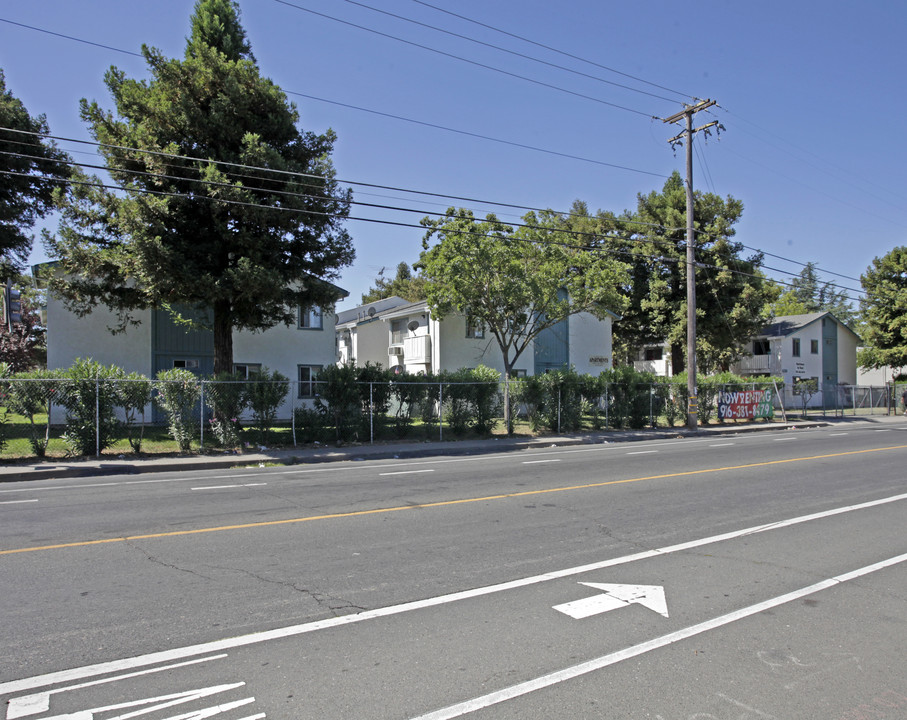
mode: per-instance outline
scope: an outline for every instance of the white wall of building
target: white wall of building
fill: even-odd
[[[494,337],[486,330],[483,338],[466,338],[467,327],[465,316],[452,314],[439,323],[441,351],[440,369],[454,371],[463,368],[475,368],[481,365],[494,369],[503,374],[504,370],[503,356]],[[525,367],[527,354],[531,361],[531,349],[528,349],[517,363],[517,367]]]
[[[612,319],[609,315],[603,319],[599,319],[590,313],[580,313],[569,317],[569,355],[570,363],[578,373],[596,375],[613,367],[612,344]]]
[[[852,385],[857,383],[858,377],[856,355],[858,344],[858,337],[840,326],[838,327],[838,382]]]
[[[150,377],[152,369],[151,336],[151,311],[139,311],[134,314],[140,325],[130,326],[122,333],[112,334],[108,328],[116,326],[117,320],[116,315],[102,306],[85,316],[80,317],[66,309],[59,299],[49,297],[47,305],[47,361],[49,369],[67,369],[78,359],[91,358],[104,365],[115,365],[129,372],[137,372]]]

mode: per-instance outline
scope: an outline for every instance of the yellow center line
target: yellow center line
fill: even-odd
[[[185,536],[206,533],[284,525],[322,520],[329,520],[449,506],[587,489],[591,489],[613,485],[749,469],[767,466],[905,449],[907,444],[886,447],[842,452],[721,467],[687,471],[542,489],[524,491],[411,505],[382,508],[268,521],[129,536],[14,549],[0,550],[0,556],[21,553],[60,549],[141,540]]]

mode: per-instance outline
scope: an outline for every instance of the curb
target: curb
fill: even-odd
[[[0,471],[0,483],[115,475],[125,475],[253,467],[267,463],[287,466],[328,463],[333,462],[416,458],[430,455],[447,456],[488,454],[544,448],[645,441],[654,439],[689,438],[824,427],[832,424],[825,421],[805,421],[798,424],[790,423],[783,424],[769,423],[756,425],[717,427],[691,432],[685,428],[610,432],[577,436],[554,436],[521,440],[496,439],[473,441],[432,442],[416,447],[411,445],[363,446],[314,451],[304,451],[300,454],[271,455],[229,456],[206,459],[192,456],[165,461],[152,460],[125,462],[116,460],[75,464],[24,465],[21,470]]]

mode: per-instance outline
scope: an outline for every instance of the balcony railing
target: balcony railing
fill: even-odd
[[[739,360],[734,364],[733,369],[739,373],[745,373],[764,372],[769,373],[772,369],[772,355],[764,354],[766,355],[756,355],[744,357]]]

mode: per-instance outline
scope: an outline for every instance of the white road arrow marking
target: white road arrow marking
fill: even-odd
[[[580,584],[603,591],[603,594],[554,606],[552,608],[575,619],[580,619],[634,604],[640,604],[664,616],[669,617],[665,598],[664,587],[657,586],[613,584],[591,583],[584,582]]]

